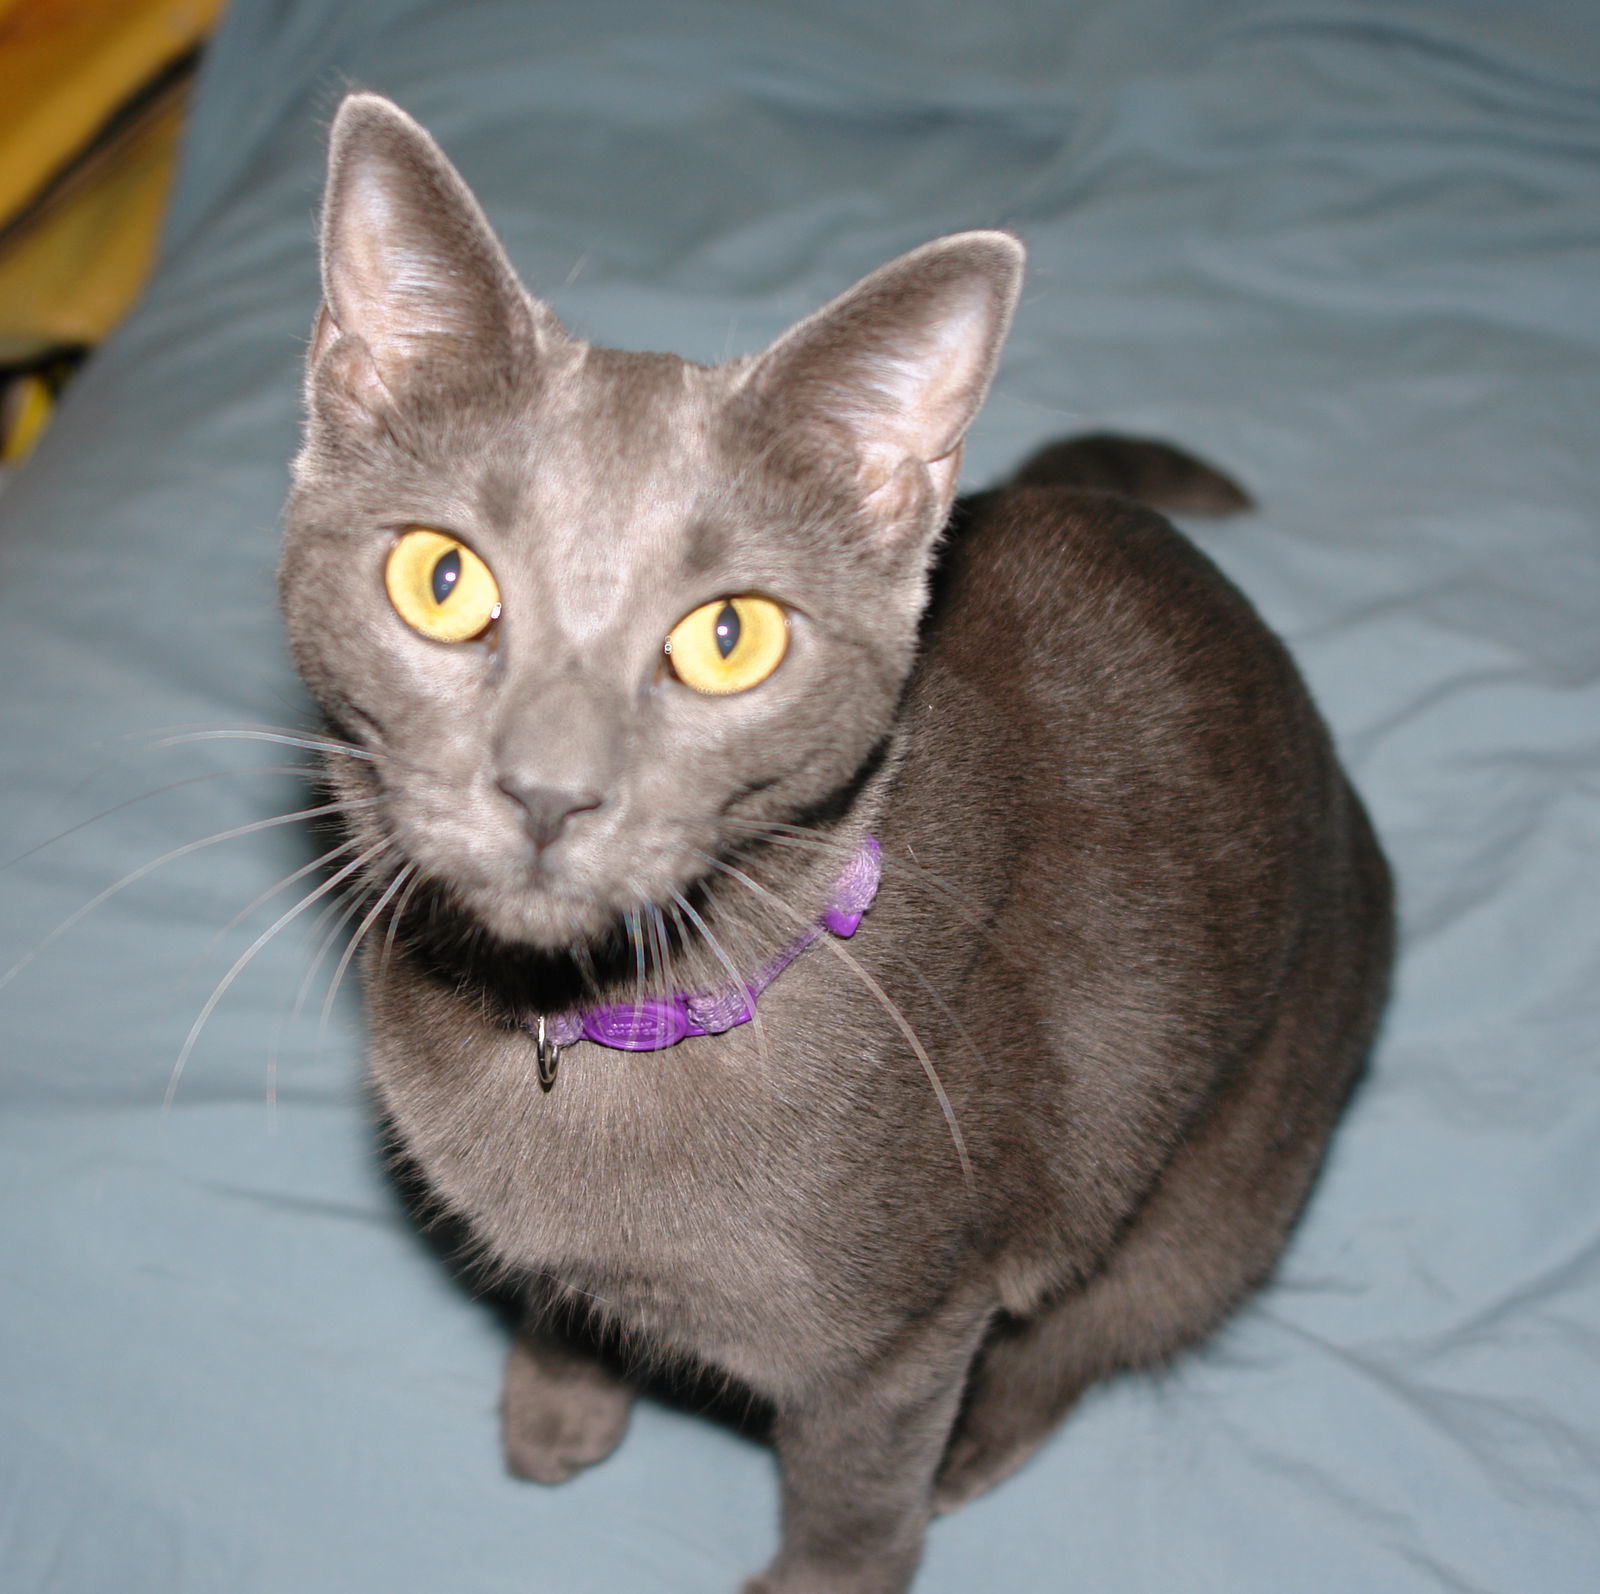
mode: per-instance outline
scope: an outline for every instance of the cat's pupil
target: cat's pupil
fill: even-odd
[[[432,596],[435,603],[441,606],[451,594],[460,576],[462,567],[461,555],[459,549],[451,549],[440,557],[433,569],[431,579]]]
[[[726,660],[737,646],[740,638],[741,624],[737,613],[731,603],[725,603],[717,616],[714,631],[718,651],[721,658]]]

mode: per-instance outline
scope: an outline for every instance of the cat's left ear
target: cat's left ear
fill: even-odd
[[[785,422],[845,445],[868,509],[884,526],[903,531],[908,518],[930,533],[942,526],[955,493],[963,439],[990,386],[1020,290],[1025,254],[1018,239],[1000,231],[973,231],[938,239],[886,264],[797,326],[756,360],[746,381],[750,389],[781,410]]]
[[[343,100],[332,128],[322,233],[324,303],[310,350],[309,374],[314,402],[319,392],[376,415],[394,409],[410,391],[439,391],[460,382],[479,385],[513,369],[534,340],[562,335],[552,316],[526,294],[474,196],[431,136],[393,103],[373,93],[354,93]]]

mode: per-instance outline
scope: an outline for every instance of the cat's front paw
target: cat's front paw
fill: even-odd
[[[763,1572],[746,1580],[740,1587],[739,1594],[906,1594],[916,1565],[897,1559],[893,1564],[871,1565],[829,1571],[814,1567],[804,1568],[775,1563]]]
[[[1006,1480],[1034,1455],[1048,1437],[1068,1397],[1059,1395],[1055,1406],[1040,1402],[1027,1406],[1012,1405],[998,1398],[975,1405],[954,1437],[936,1480],[933,1505],[936,1516],[953,1512]]]
[[[939,1474],[934,1495],[934,1513],[941,1515],[955,1511],[1005,1480],[1031,1456],[1039,1441],[988,1440],[967,1434],[958,1434]]]
[[[626,1431],[635,1392],[598,1363],[562,1350],[517,1340],[507,1360],[502,1406],[504,1452],[508,1469],[516,1476],[548,1485],[560,1483],[612,1453]]]

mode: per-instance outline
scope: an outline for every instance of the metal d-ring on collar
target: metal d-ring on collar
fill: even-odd
[[[534,1032],[538,1078],[542,1091],[549,1092],[556,1081],[561,1049],[549,1035],[545,1017],[541,1015],[537,1018]]]
[[[818,920],[754,975],[724,990],[707,992],[674,992],[668,998],[610,1005],[589,1011],[530,1015],[522,1023],[534,1040],[539,1083],[546,1093],[554,1086],[562,1049],[582,1039],[619,1051],[663,1050],[690,1036],[717,1035],[753,1019],[757,998],[786,967],[826,932],[843,939],[853,935],[875,898],[881,877],[881,849],[875,837],[868,835],[840,876]]]

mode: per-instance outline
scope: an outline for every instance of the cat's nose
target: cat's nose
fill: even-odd
[[[554,844],[573,815],[597,808],[603,803],[603,797],[593,791],[566,789],[505,777],[498,782],[499,788],[524,810],[524,828],[535,846],[541,850]]]

